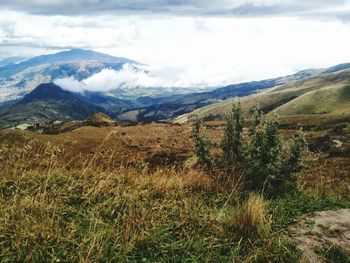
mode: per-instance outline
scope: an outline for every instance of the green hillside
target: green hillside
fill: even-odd
[[[314,91],[308,92],[289,102],[279,107],[273,111],[280,115],[317,114],[341,114],[350,113],[350,85],[342,86],[334,85],[336,86],[331,86]]]
[[[254,105],[259,105],[259,109],[268,114],[276,113],[283,116],[296,115],[316,115],[314,114],[324,115],[328,114],[334,116],[341,114],[346,114],[350,113],[350,70],[339,72],[304,80],[297,81],[289,84],[280,86],[264,91],[260,93],[240,98],[236,98],[230,99],[200,108],[185,116],[180,117],[177,121],[182,122],[186,121],[190,117],[196,115],[201,118],[209,116],[213,116],[219,118],[227,112],[235,102],[240,101],[245,112],[249,116],[250,110]]]

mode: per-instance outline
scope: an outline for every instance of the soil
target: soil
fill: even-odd
[[[315,249],[331,244],[339,245],[340,246],[350,253],[350,209],[341,209],[343,210],[331,211],[323,211],[307,215],[297,223],[292,225],[287,229],[290,237],[297,242],[297,246],[303,253],[304,258],[309,262],[313,263],[316,262],[325,262],[315,253]]]

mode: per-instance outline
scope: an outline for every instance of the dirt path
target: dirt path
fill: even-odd
[[[324,262],[321,258],[317,256],[313,249],[320,247],[328,243],[339,245],[350,253],[350,209],[341,209],[343,210],[331,211],[324,211],[311,214],[306,216],[299,222],[289,227],[288,230],[289,234],[297,243],[298,248],[302,251],[305,258],[310,262]]]

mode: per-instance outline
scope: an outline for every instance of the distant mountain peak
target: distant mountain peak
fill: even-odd
[[[76,48],[72,49],[63,51],[53,54],[49,54],[38,56],[25,60],[19,60],[16,58],[11,58],[0,61],[0,88],[5,87],[11,91],[4,94],[0,93],[0,102],[21,98],[25,94],[31,91],[41,83],[46,82],[51,82],[56,79],[60,78],[73,77],[79,80],[85,79],[105,69],[109,69],[118,70],[122,69],[125,64],[137,66],[142,64],[127,58],[114,56],[91,50]]]
[[[44,62],[50,62],[75,60],[79,59],[79,60],[83,59],[84,60],[95,60],[112,63],[136,63],[138,62],[122,57],[117,57],[103,53],[90,50],[76,48],[72,48],[74,49],[62,51],[54,54],[45,55],[37,57],[36,59],[40,61],[41,60]]]
[[[73,49],[61,51],[57,53],[53,54],[54,55],[63,55],[80,56],[90,56],[95,57],[93,56],[101,57],[105,57],[116,58],[112,56],[107,54],[91,50],[76,48],[71,48]]]
[[[99,112],[105,112],[104,108],[97,106],[79,98],[77,94],[67,91],[52,83],[44,83],[36,87],[33,91],[28,94],[20,101],[12,105],[0,109],[0,127],[3,128],[15,126],[24,123],[30,123],[32,119],[36,119],[43,123],[58,120],[64,121],[67,120],[83,120],[92,114]]]
[[[75,94],[69,91],[64,90],[60,87],[52,83],[45,83],[39,85],[31,92],[24,97],[19,103],[21,104],[25,104],[37,101],[41,101],[60,100],[71,100],[75,98],[76,96]]]

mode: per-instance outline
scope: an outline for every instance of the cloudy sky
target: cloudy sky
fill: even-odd
[[[169,83],[174,82],[189,86],[217,86],[251,80],[256,80],[290,74],[303,69],[317,67],[325,67],[350,61],[350,0],[344,0],[187,0],[19,0],[0,0],[0,59],[11,56],[31,56],[55,52],[72,48],[85,48],[125,57],[150,65],[153,74]]]

